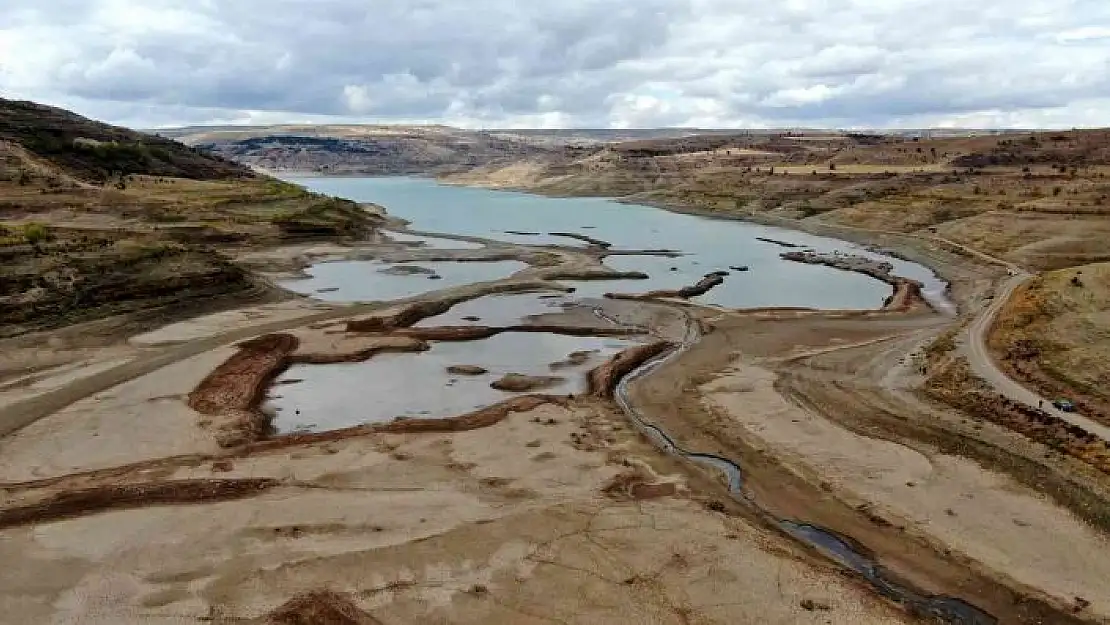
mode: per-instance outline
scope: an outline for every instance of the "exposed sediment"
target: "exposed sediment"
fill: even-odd
[[[546,282],[525,282],[517,283],[487,285],[478,294],[468,294],[431,301],[420,301],[407,304],[395,309],[363,318],[348,321],[345,328],[350,332],[380,332],[409,327],[424,319],[446,313],[455,305],[482,296],[502,293],[552,290],[554,286]]]
[[[525,392],[545,389],[565,381],[564,378],[552,376],[534,376],[515,373],[508,373],[490,384],[492,389],[508,392]]]
[[[280,480],[259,478],[218,480],[212,479],[164,481],[152,483],[113,485],[61,492],[45,500],[30,505],[14,507],[0,510],[0,528],[47,522],[113,510],[161,505],[215,502],[251,497],[280,484]]]
[[[455,341],[465,341],[480,340],[504,333],[538,333],[585,337],[604,336],[613,337],[636,336],[646,334],[646,329],[631,327],[608,327],[604,326],[590,327],[541,324],[522,324],[502,327],[480,326],[453,326],[400,328],[390,331],[391,336],[409,337],[422,340]]]
[[[299,347],[299,340],[291,334],[269,334],[238,344],[239,351],[214,370],[189,394],[188,405],[202,414],[213,415],[236,409],[247,410],[257,404],[262,395],[262,387],[287,364],[288,357]]]
[[[881,310],[891,312],[905,312],[923,306],[929,306],[922,294],[923,285],[919,281],[894,275],[892,264],[857,255],[833,254],[824,254],[811,251],[798,251],[779,254],[782,259],[806,264],[821,265],[865,275],[890,285],[893,289],[892,295],[885,300]]]
[[[798,248],[803,247],[802,245],[788,242],[765,237],[755,237],[755,241],[756,240],[769,243],[777,245],[781,247],[790,248]]]
[[[348,321],[345,328],[350,332],[375,332],[388,331],[398,328],[405,328],[413,325],[426,318],[446,313],[456,303],[451,301],[426,301],[406,305],[396,312]]]
[[[567,232],[549,232],[549,236],[569,238],[581,241],[593,246],[603,248],[610,248],[612,244],[610,242],[585,235]]]
[[[296,596],[270,613],[258,619],[249,621],[249,625],[382,625],[382,622],[360,609],[348,596],[325,590],[321,590]]]
[[[590,371],[588,375],[588,394],[596,398],[607,399],[612,397],[615,389],[621,378],[637,368],[647,361],[674,347],[674,344],[666,341],[660,341],[649,344],[638,345],[622,351],[611,358],[603,364]]]
[[[663,298],[673,298],[688,299],[702,295],[724,282],[724,277],[728,273],[720,272],[714,272],[706,275],[695,284],[675,290],[655,290],[640,294],[605,293],[606,297],[612,299],[635,300],[649,300]]]
[[[545,276],[547,280],[568,280],[591,281],[596,280],[600,281],[605,280],[645,280],[651,278],[648,274],[637,271],[614,271],[603,267],[595,269],[578,269],[571,271],[557,271],[550,273]]]
[[[488,373],[488,370],[482,367],[475,365],[452,365],[447,367],[446,368],[446,373],[454,375],[479,376]]]
[[[598,350],[583,350],[570,353],[566,358],[560,361],[549,363],[549,369],[553,371],[579,366],[588,362],[592,356],[598,353]]]
[[[481,429],[497,424],[516,412],[528,412],[546,404],[564,405],[565,397],[532,394],[519,396],[459,416],[439,418],[415,418],[401,417],[385,423],[368,424],[321,432],[290,434],[266,440],[254,442],[244,447],[240,452],[247,454],[270,450],[287,448],[374,434],[402,434],[453,433]]]

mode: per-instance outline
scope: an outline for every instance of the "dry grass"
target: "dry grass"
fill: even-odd
[[[1039,388],[1048,395],[1071,395],[1089,415],[1110,414],[1110,263],[1100,263],[1071,269],[1048,272],[1014,294],[1002,309],[988,342],[1009,371]]]

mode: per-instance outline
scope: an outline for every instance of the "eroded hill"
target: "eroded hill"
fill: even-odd
[[[59,109],[0,98],[0,336],[122,313],[203,305],[214,298],[248,296],[266,290],[217,253],[222,245],[262,245],[292,238],[357,236],[374,226],[375,217],[352,202],[309,193],[303,189],[256,173],[247,167],[172,140],[99,123]]]

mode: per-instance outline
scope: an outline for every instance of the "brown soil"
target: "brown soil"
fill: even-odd
[[[1103,263],[1043,274],[1015,290],[999,311],[987,341],[999,364],[1007,374],[1050,398],[1060,397],[1070,399],[1080,414],[1110,425],[1110,368],[1107,364],[1110,353],[1110,343],[1104,331],[1107,313],[1110,308],[1110,265]]]
[[[197,411],[207,415],[218,415],[227,410],[248,410],[256,406],[261,399],[264,385],[286,366],[289,356],[297,349],[299,342],[295,336],[288,334],[271,334],[237,344],[240,350],[214,371],[189,395],[188,404]]]
[[[565,378],[549,376],[532,376],[515,373],[508,373],[499,379],[491,383],[490,387],[500,391],[511,392],[526,392],[548,388],[564,381]]]
[[[476,296],[472,291],[459,295],[440,298],[433,300],[423,300],[405,304],[365,318],[349,320],[346,325],[347,332],[383,332],[403,328],[408,328],[425,319],[446,313],[456,304],[472,299]],[[489,295],[512,292],[524,292],[532,290],[546,290],[552,288],[551,284],[544,282],[526,282],[515,281],[483,285],[480,295]],[[557,279],[550,276],[546,279]]]
[[[614,299],[641,300],[648,300],[666,298],[673,298],[688,299],[702,295],[724,282],[724,277],[719,273],[712,273],[705,276],[695,284],[676,290],[655,290],[640,294],[630,294],[606,293],[606,297]]]
[[[469,341],[485,339],[499,334],[511,332],[549,334],[558,334],[572,336],[638,336],[644,333],[642,329],[611,326],[589,327],[566,325],[551,325],[535,323],[531,324],[499,327],[475,326],[411,327],[392,330],[389,335],[434,341]]]
[[[363,425],[317,433],[289,434],[249,444],[237,452],[242,453],[252,453],[260,451],[291,448],[305,445],[382,433],[397,434],[420,434],[461,432],[486,428],[501,422],[513,413],[527,412],[545,404],[561,404],[565,402],[564,398],[542,395],[527,395],[517,397],[459,416],[429,419],[400,417],[387,423]]]
[[[408,337],[390,336],[378,341],[372,341],[368,346],[352,350],[344,350],[304,352],[303,348],[289,357],[289,364],[332,364],[350,362],[362,362],[382,353],[406,353],[426,351],[430,346],[424,341]]]
[[[257,409],[263,399],[267,385],[290,364],[292,354],[299,345],[298,339],[290,334],[271,334],[239,344],[239,351],[210,374],[188,397],[188,405],[199,413],[219,419],[214,425],[216,437],[221,447],[233,447],[262,438],[266,434],[268,419]]]
[[[589,383],[589,395],[600,398],[610,398],[621,378],[638,367],[645,362],[674,347],[672,343],[661,341],[649,344],[632,347],[622,351],[611,358],[605,363],[590,371],[588,375]]]
[[[596,349],[589,351],[577,351],[570,354],[563,360],[555,362],[549,364],[549,368],[554,371],[583,365],[589,361],[591,357],[597,353]]]
[[[1083,429],[1049,413],[1006,398],[976,384],[966,362],[960,360],[940,369],[930,376],[926,389],[930,396],[976,418],[995,423],[1008,429],[1018,432],[1039,443],[1084,462],[1110,476],[1110,443]]]
[[[473,365],[451,365],[446,368],[447,373],[455,375],[478,376],[488,373],[488,370],[479,366]]]
[[[161,505],[190,504],[223,501],[256,496],[263,491],[277,486],[279,482],[273,479],[238,479],[218,480],[195,480],[165,481],[155,483],[115,485],[61,492],[47,499],[28,506],[19,506],[0,509],[0,528],[49,522],[113,510]]]
[[[936,539],[937,526],[966,527],[953,517],[928,511],[930,521],[920,516],[925,495],[917,475],[899,473],[917,465],[920,453],[927,456],[923,467],[947,465],[947,453],[980,461],[976,445],[960,441],[959,416],[940,414],[882,386],[913,333],[935,321],[911,321],[889,317],[861,320],[813,317],[793,320],[768,318],[724,318],[716,321],[714,332],[681,358],[632,386],[632,401],[686,449],[717,454],[742,463],[747,493],[780,518],[800,519],[852,538],[886,568],[934,592],[968,598],[1006,623],[1076,622],[1058,584],[1051,597],[1011,583],[1012,565],[993,557],[1031,539],[1025,536],[1010,544],[1004,531],[1014,524],[997,519],[997,532],[978,532],[960,543],[962,550],[976,544],[972,557],[948,546],[951,535]],[[941,501],[964,488],[935,469],[926,480]],[[868,446],[889,446],[888,440],[911,451],[886,458]],[[721,375],[737,355],[761,364],[737,368],[744,373]],[[1042,567],[1023,567],[1021,578],[1044,577]],[[1016,485],[996,485],[1000,497],[1011,496]],[[1015,462],[996,462],[990,466],[1016,473]],[[918,426],[939,422],[946,424],[927,435]],[[1041,494],[1022,490],[1027,502],[1040,501]],[[1026,457],[1035,463],[1046,462],[1034,449]],[[1014,453],[1022,447],[1009,440],[1002,449]],[[1057,522],[1065,523],[1071,514],[1057,512]],[[1083,596],[1095,595],[1089,581]],[[984,490],[975,499],[990,499]],[[780,373],[762,372],[770,366]],[[845,431],[853,433],[839,442]]]
[[[346,596],[329,591],[318,591],[297,596],[264,617],[256,621],[251,621],[255,625],[384,625],[381,621],[361,610]]]
[[[407,328],[426,318],[435,316],[449,311],[455,302],[445,301],[426,301],[409,304],[394,312],[387,315],[379,315],[347,322],[347,332],[356,332],[388,331],[399,328]]]

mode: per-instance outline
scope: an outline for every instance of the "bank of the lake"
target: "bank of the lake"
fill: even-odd
[[[670,248],[683,254],[676,258],[613,255],[604,260],[607,266],[622,271],[644,271],[651,278],[639,284],[576,283],[583,295],[599,296],[607,292],[672,290],[693,284],[709,272],[722,271],[730,273],[723,284],[693,301],[733,308],[800,307],[827,309],[870,309],[879,307],[890,291],[887,286],[868,277],[835,269],[789,263],[779,257],[784,249],[765,240],[786,240],[802,249],[865,256],[894,264],[894,274],[922,281],[926,295],[934,302],[942,302],[946,284],[925,266],[873,252],[868,247],[802,231],[736,220],[724,220],[651,206],[620,203],[606,198],[554,198],[515,192],[446,185],[424,178],[293,178],[313,190],[382,206],[393,216],[409,221],[412,229],[475,237],[528,245],[585,245],[559,233],[576,233],[611,244],[613,250]]]

